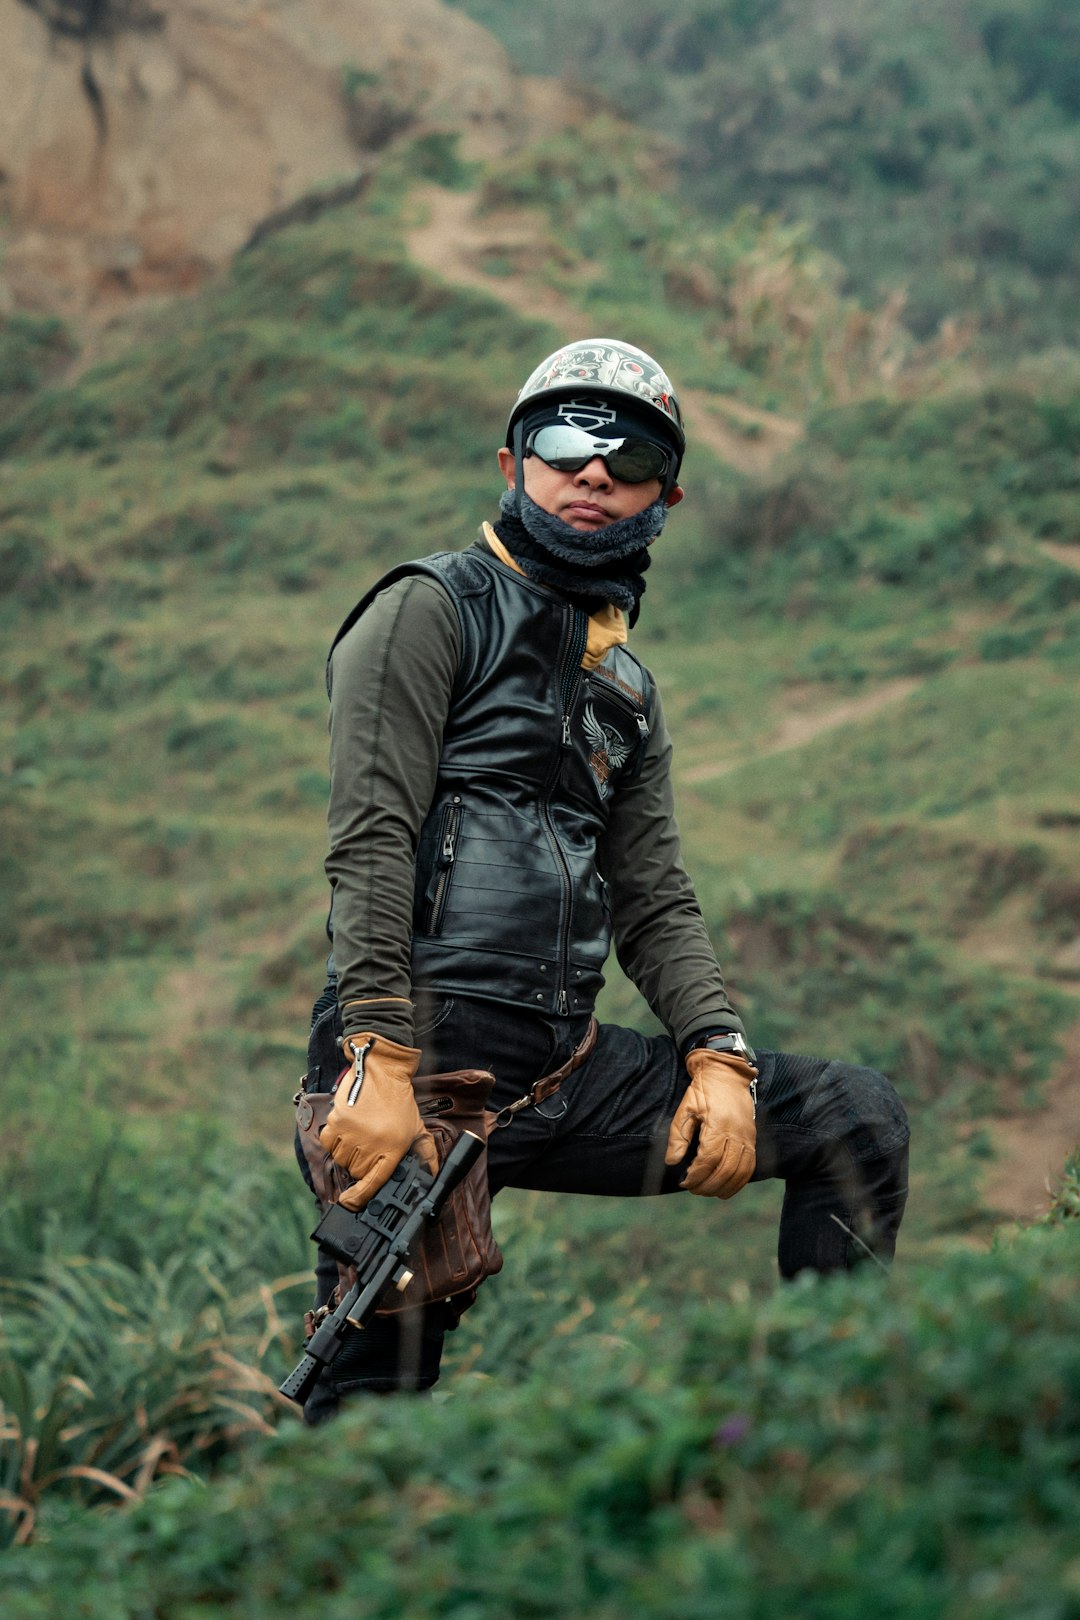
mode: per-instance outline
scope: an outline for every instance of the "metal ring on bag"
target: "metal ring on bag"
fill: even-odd
[[[564,1118],[568,1111],[568,1103],[566,1097],[560,1093],[552,1099],[559,1105],[559,1112],[555,1115],[545,1112],[543,1103],[535,1104],[535,1113],[541,1118],[549,1122],[554,1123]]]

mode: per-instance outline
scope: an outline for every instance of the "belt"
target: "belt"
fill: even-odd
[[[537,1105],[558,1092],[564,1080],[586,1061],[595,1046],[598,1034],[597,1020],[592,1017],[584,1037],[568,1059],[561,1067],[538,1079],[528,1093],[494,1114],[488,1114],[489,1132],[509,1125],[516,1114],[525,1109]]]

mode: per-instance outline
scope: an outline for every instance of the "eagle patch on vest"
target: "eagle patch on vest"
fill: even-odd
[[[587,703],[583,715],[583,725],[589,748],[588,764],[597,787],[600,798],[605,800],[610,790],[610,778],[628,759],[631,749],[617,730],[604,724],[597,719],[592,704]]]

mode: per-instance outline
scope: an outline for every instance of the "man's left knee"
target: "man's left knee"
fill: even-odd
[[[896,1089],[885,1075],[874,1069],[839,1061],[826,1065],[807,1101],[807,1117],[832,1140],[843,1144],[852,1159],[859,1163],[901,1156],[907,1148],[910,1132],[906,1111]]]

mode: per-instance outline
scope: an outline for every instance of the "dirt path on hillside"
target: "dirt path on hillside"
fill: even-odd
[[[1039,543],[1039,549],[1044,555],[1068,568],[1080,571],[1080,545],[1044,541]]]
[[[549,322],[567,341],[592,336],[592,323],[568,297],[545,284],[542,273],[552,251],[542,216],[531,210],[508,210],[482,216],[476,214],[476,195],[429,186],[413,192],[413,201],[424,210],[424,220],[405,234],[408,253],[417,264],[451,282],[480,290],[523,316]],[[802,435],[799,421],[747,405],[732,397],[689,388],[681,397],[691,438],[706,445],[725,462],[748,475],[762,473]]]
[[[409,255],[418,265],[452,282],[482,291],[524,316],[547,320],[571,340],[591,335],[591,323],[568,297],[543,284],[541,275],[550,251],[544,220],[534,210],[505,210],[479,217],[476,211],[476,194],[429,185],[415,190],[412,200],[424,218],[405,234]],[[795,443],[803,429],[798,421],[747,405],[733,397],[690,388],[682,394],[691,435],[705,443],[726,462],[747,473],[764,471],[776,457]],[[794,708],[754,757],[793,749],[827,731],[862,719],[908,696],[920,683],[914,679],[900,679],[860,696],[818,710]],[[681,781],[693,785],[720,777],[742,763],[738,758],[702,763],[681,773]]]
[[[1043,1105],[1038,1109],[991,1122],[988,1129],[996,1156],[983,1177],[982,1193],[987,1206],[1015,1219],[1028,1220],[1046,1211],[1055,1178],[1060,1176],[1066,1158],[1080,1143],[1080,1023],[1065,1038],[1063,1063],[1045,1085]]]
[[[922,684],[916,678],[899,678],[858,697],[820,708],[794,708],[781,719],[775,731],[751,755],[704,762],[678,771],[678,780],[685,785],[696,785],[720,778],[748,761],[792,750],[831,730],[863,720],[906,698]]]
[[[987,1207],[1010,1219],[1029,1220],[1046,1210],[1055,1178],[1060,1176],[1067,1155],[1080,1144],[1080,1028],[1078,1024],[1066,1039],[1064,1063],[1046,1082],[1042,1107],[989,1121],[988,1128],[994,1156],[983,1178],[982,1193]],[[751,757],[755,760],[790,750],[828,732],[863,720],[909,697],[922,683],[915,678],[897,679],[858,697],[822,708],[793,708]],[[720,778],[747,761],[745,757],[704,762],[677,773],[681,785],[693,786]]]

